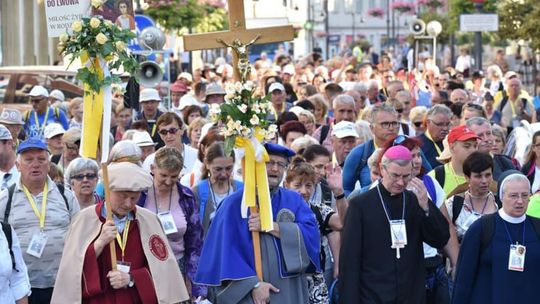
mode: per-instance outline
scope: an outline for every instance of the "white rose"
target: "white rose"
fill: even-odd
[[[247,109],[247,105],[246,104],[242,104],[242,105],[237,106],[239,110],[243,113],[246,113],[248,108]]]
[[[113,25],[113,23],[109,20],[104,20],[104,23],[106,27],[111,28]]]
[[[250,123],[253,125],[258,125],[260,121],[258,116],[254,114],[253,115],[251,119],[250,118]]]
[[[80,32],[82,29],[82,23],[80,21],[76,21],[72,23],[71,29],[75,32]]]
[[[62,33],[59,37],[60,42],[65,43],[69,40],[69,36],[65,33]]]
[[[278,129],[276,125],[275,124],[271,124],[268,128],[268,132],[272,133],[272,134],[276,133]]]
[[[103,0],[91,0],[91,5],[95,8],[100,8],[103,4]]]
[[[225,87],[225,92],[226,90],[227,95],[231,95],[235,94],[235,88],[233,84],[229,83],[227,83]]]
[[[251,129],[248,128],[244,128],[242,131],[242,136],[246,137],[250,137],[252,132]]]
[[[240,93],[242,91],[243,87],[242,83],[238,82],[236,82],[234,86],[236,92]]]
[[[108,38],[102,33],[98,33],[100,34],[96,35],[96,40],[99,44],[103,45],[104,44],[108,41]]]
[[[117,50],[120,51],[120,52],[125,50],[125,46],[124,42],[120,41],[117,41],[115,44]]]
[[[64,43],[60,42],[59,44],[58,42],[57,49],[60,54],[61,53],[64,51],[65,45]]]
[[[96,28],[100,26],[101,22],[99,19],[94,17],[95,18],[91,18],[90,22],[90,26],[93,28]]]
[[[251,91],[253,88],[253,82],[251,81],[247,81],[243,86],[244,90],[246,90]]]
[[[261,110],[259,104],[256,103],[252,105],[252,109],[256,114],[260,114],[261,112]]]
[[[241,121],[238,120],[234,122],[234,127],[236,131],[240,133],[242,131],[243,127],[241,124]]]

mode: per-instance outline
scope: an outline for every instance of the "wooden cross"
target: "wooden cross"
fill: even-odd
[[[254,44],[259,44],[293,40],[294,36],[294,30],[292,25],[278,26],[259,28],[247,29],[245,23],[244,0],[227,0],[229,9],[229,30],[209,33],[183,35],[184,50],[188,51],[209,49],[224,48],[223,42],[230,44],[235,40],[239,40],[242,44],[246,45],[255,39]],[[233,64],[235,77],[236,81],[240,79],[238,68],[238,64],[239,58],[236,52],[233,52]]]

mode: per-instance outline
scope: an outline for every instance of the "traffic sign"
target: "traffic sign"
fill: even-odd
[[[499,18],[498,14],[460,14],[460,31],[467,32],[494,32],[498,31],[499,27]]]
[[[135,32],[137,36],[137,37],[131,40],[128,46],[128,48],[134,51],[139,51],[143,49],[139,46],[138,39],[138,38],[141,32],[146,28],[153,26],[155,26],[155,22],[149,17],[145,15],[140,15],[136,14],[135,17],[136,28]]]

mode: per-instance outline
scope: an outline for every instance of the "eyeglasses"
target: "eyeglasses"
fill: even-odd
[[[518,199],[522,199],[524,201],[528,201],[531,195],[528,193],[521,193],[523,194],[515,193],[511,193],[507,195],[513,201],[517,201]]]
[[[397,112],[401,114],[402,112],[403,114],[403,109],[402,108],[400,109],[396,109]]]
[[[71,179],[74,179],[78,181],[82,181],[85,177],[88,180],[93,180],[97,178],[97,175],[92,173],[88,173],[90,174],[81,174],[72,176]]]
[[[266,166],[271,168],[277,165],[280,169],[286,169],[287,167],[287,163],[277,161],[268,161],[266,164]]]
[[[378,124],[384,129],[397,128],[399,126],[399,122],[397,121],[392,121],[390,122],[380,122],[376,123]]]
[[[168,134],[172,134],[172,135],[176,134],[179,130],[179,128],[171,128],[169,129],[163,129],[159,130],[158,134],[165,136]]]
[[[436,126],[441,128],[445,127],[443,128],[448,128],[450,126],[451,122],[436,122],[432,120],[429,120]]]
[[[414,126],[418,128],[420,128],[422,126],[423,122],[419,121],[421,122],[413,122]]]
[[[33,103],[38,103],[45,99],[46,98],[40,97],[42,98],[32,98],[29,100]]]

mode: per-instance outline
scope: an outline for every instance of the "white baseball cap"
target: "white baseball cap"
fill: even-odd
[[[13,138],[9,130],[5,126],[0,124],[0,140],[12,140]]]
[[[24,125],[24,121],[23,121],[21,112],[20,111],[16,109],[4,108],[0,114],[0,123],[2,124],[15,125]]]
[[[42,86],[38,85],[37,85],[32,88],[32,89],[28,94],[28,96],[36,97],[41,96],[45,97],[49,97],[49,93],[48,93],[47,89]]]
[[[63,101],[61,102],[65,101],[65,96],[63,92],[55,89],[49,95],[49,97],[54,98],[56,100]]]
[[[157,144],[153,142],[153,141],[150,135],[147,131],[137,131],[133,134],[132,141],[133,141],[140,147],[150,146],[154,146]]]
[[[140,93],[139,102],[152,101],[161,101],[161,98],[157,90],[152,88],[144,88]]]
[[[180,98],[180,101],[178,109],[181,110],[182,110],[187,107],[193,105],[199,105],[198,101],[195,98],[195,97],[189,94],[186,94]]]
[[[64,134],[66,132],[62,126],[58,123],[51,123],[46,126],[44,130],[44,135],[46,139],[50,139],[58,135]]]
[[[275,82],[271,84],[268,91],[269,92],[271,93],[276,90],[281,90],[279,91],[285,92],[285,88],[284,88],[283,84],[282,84],[278,82]]]
[[[295,67],[293,65],[289,64],[290,65],[286,65],[283,69],[282,73],[284,74],[288,74],[293,75],[295,74]]]
[[[359,136],[356,130],[355,125],[354,123],[347,121],[341,121],[333,126],[332,133],[332,135],[338,137],[336,138],[355,137],[359,137]]]

